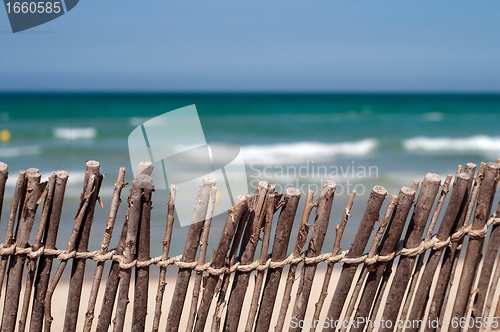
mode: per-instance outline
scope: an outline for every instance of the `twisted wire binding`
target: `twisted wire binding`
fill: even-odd
[[[37,250],[33,250],[32,247],[22,248],[15,245],[6,247],[2,244],[0,250],[0,256],[24,255],[33,260],[43,255],[52,256],[60,261],[66,261],[73,258],[90,259],[97,262],[116,261],[122,269],[129,269],[135,266],[142,267],[153,265],[164,267],[171,265],[181,268],[193,269],[198,272],[206,272],[212,275],[230,274],[236,271],[247,272],[281,268],[287,265],[295,265],[300,263],[309,264],[317,264],[321,262],[327,262],[328,264],[339,263],[354,265],[364,264],[371,265],[381,262],[388,262],[399,256],[415,257],[430,249],[435,250],[441,250],[453,243],[459,241],[467,235],[474,240],[486,237],[489,226],[500,224],[500,219],[495,216],[490,218],[482,229],[472,229],[472,224],[463,227],[442,242],[435,235],[428,241],[423,240],[418,247],[410,248],[400,248],[388,255],[382,256],[377,255],[370,257],[366,254],[359,257],[347,258],[348,250],[337,253],[326,253],[313,257],[307,257],[303,251],[298,257],[293,254],[280,261],[273,261],[269,259],[263,264],[258,261],[243,265],[238,262],[229,267],[215,269],[211,267],[211,262],[200,264],[196,262],[183,262],[181,255],[162,260],[161,256],[155,257],[145,261],[135,260],[126,264],[124,255],[116,255],[114,250],[110,250],[104,254],[100,251],[81,252],[52,249],[41,247]]]

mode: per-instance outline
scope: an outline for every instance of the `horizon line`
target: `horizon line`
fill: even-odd
[[[292,91],[269,91],[247,90],[235,91],[229,90],[225,91],[205,90],[161,90],[156,91],[146,90],[109,90],[105,91],[95,90],[61,90],[57,91],[39,90],[0,90],[0,95],[92,95],[121,95],[125,94],[134,95],[430,95],[428,96],[437,95],[446,95],[455,96],[459,95],[480,96],[495,96],[500,95],[500,91],[410,91],[319,91],[306,91],[302,90]]]

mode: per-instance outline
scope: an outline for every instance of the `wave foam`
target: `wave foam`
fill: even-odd
[[[71,140],[80,139],[90,139],[94,138],[97,134],[97,130],[96,129],[91,127],[92,128],[58,128],[54,129],[53,133],[56,138],[63,139]]]
[[[419,151],[417,150],[433,152],[477,152],[489,155],[496,155],[500,154],[500,137],[492,137],[479,135],[467,138],[445,138],[447,137],[440,138],[418,137],[413,138],[403,141],[403,148],[410,151]]]
[[[373,139],[367,139],[355,142],[328,143],[312,142],[307,142],[283,144],[261,145],[249,145],[240,147],[247,163],[254,162],[259,162],[271,165],[274,164],[295,163],[307,160],[313,160],[317,161],[324,160],[340,155],[351,156],[365,156],[373,152],[376,148],[378,144],[377,140]]]
[[[30,155],[37,155],[41,153],[41,148],[38,146],[26,146],[24,147],[4,147],[0,148],[0,157],[3,158],[16,157]]]

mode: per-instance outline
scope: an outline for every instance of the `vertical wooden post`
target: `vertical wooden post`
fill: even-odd
[[[44,303],[51,272],[54,256],[44,255],[40,259],[35,281],[35,287],[32,312],[30,323],[30,332],[41,332],[43,323],[44,311]],[[44,245],[45,249],[55,249],[60,220],[61,216],[65,190],[68,179],[68,173],[64,171],[60,171],[55,173],[56,178],[49,219],[44,236]]]
[[[457,251],[458,242],[452,242],[449,247],[444,249],[443,257],[436,285],[430,306],[428,316],[428,320],[435,321],[440,315],[442,308],[447,307],[443,304],[447,290],[447,289],[451,288],[451,282],[450,277],[454,263],[455,257],[458,261],[459,251]],[[471,195],[471,186],[473,181],[476,165],[469,162],[465,167],[464,173],[468,175],[469,179],[467,183],[467,189],[464,197],[463,206],[461,209],[461,213],[460,218],[456,226],[452,229],[451,233],[455,232],[464,226],[464,223],[467,223],[466,216],[470,205],[469,200],[471,200],[470,193]],[[432,325],[426,324],[424,331],[427,332],[433,332],[436,330]]]
[[[259,259],[259,264],[265,264],[267,260],[267,255],[268,255],[270,239],[272,228],[272,223],[276,205],[277,196],[274,194],[268,194],[266,202],[267,206],[266,209],[265,222],[263,226],[263,237],[261,249],[261,253]],[[257,313],[260,296],[263,282],[264,274],[265,270],[257,271],[255,282],[254,291],[251,298],[251,303],[248,316],[247,321],[245,328],[245,332],[250,332],[253,327]]]
[[[243,265],[252,263],[254,258],[255,252],[259,239],[263,219],[265,215],[265,211],[267,194],[273,193],[275,186],[265,181],[259,182],[257,190],[258,192],[254,199],[253,211],[253,215],[247,224],[243,237],[240,253],[240,263]],[[228,303],[224,328],[223,332],[237,332],[243,303],[247,289],[251,272],[246,272],[236,271],[233,281],[231,292]]]
[[[322,247],[327,230],[336,187],[336,184],[332,181],[325,181],[323,185],[321,194],[317,202],[316,215],[314,224],[306,255],[307,258],[313,258],[321,254]],[[303,320],[306,312],[309,299],[316,270],[318,264],[304,264],[301,273],[301,277],[292,314],[292,317],[298,321]],[[297,328],[290,327],[289,332],[301,330],[297,325]]]
[[[232,266],[235,262],[237,253],[243,234],[243,232],[251,214],[251,206],[253,195],[248,194],[246,198],[246,206],[241,217],[236,230],[231,246],[227,262],[227,266]],[[229,285],[231,274],[224,274],[222,279],[222,283],[220,288],[217,293],[219,293],[211,327],[211,332],[220,332],[221,326],[222,314],[226,304],[226,295]],[[217,291],[217,285],[216,288]]]
[[[120,198],[122,190],[126,185],[124,182],[125,172],[125,167],[120,167],[115,185],[111,203],[110,210],[105,230],[103,240],[101,244],[101,255],[105,255],[108,251],[119,206],[121,202]],[[97,266],[94,275],[86,316],[84,327],[84,332],[90,332],[94,316],[95,306],[100,285],[104,269],[105,261],[97,262]]]
[[[293,257],[299,257],[307,239],[309,228],[308,222],[312,209],[317,206],[317,203],[312,203],[314,194],[313,190],[309,190],[306,199],[299,229],[293,253]],[[295,276],[298,264],[294,263],[290,265],[286,281],[284,293],[278,316],[278,320],[275,328],[275,332],[282,332],[285,322],[285,320],[291,298],[292,287],[295,280]]]
[[[469,297],[469,293],[471,289],[475,273],[477,260],[481,254],[482,244],[484,241],[484,237],[479,237],[469,233],[469,241],[464,262],[461,276],[453,308],[452,317],[459,319],[464,316]],[[477,200],[473,223],[471,228],[472,232],[481,230],[487,221],[491,207],[492,193],[495,189],[495,182],[500,166],[495,163],[488,163],[484,171],[484,177]],[[461,331],[460,326],[454,327],[452,323],[450,327],[450,332],[456,332]]]
[[[55,173],[52,173],[49,179],[46,189],[46,195],[41,217],[36,236],[35,241],[32,246],[32,251],[37,251],[41,246],[44,233],[49,219],[56,179]],[[27,263],[28,271],[23,301],[18,330],[20,332],[24,332],[25,330],[28,312],[36,269],[37,262],[38,258],[30,258]],[[40,201],[43,197],[43,194],[40,198]]]
[[[78,252],[85,252],[87,251],[91,228],[94,218],[95,206],[97,202],[100,188],[103,177],[100,173],[100,164],[96,161],[87,161],[86,166],[85,178],[88,182],[84,182],[84,191],[91,176],[95,176],[96,180],[89,199],[82,226],[79,231],[79,235],[75,244],[75,250]],[[83,280],[85,272],[86,259],[74,259],[73,261],[67,301],[63,332],[72,332],[76,331],[77,322],[80,303]]]
[[[353,190],[348,201],[342,217],[341,223],[336,226],[336,235],[333,248],[332,253],[336,255],[340,252],[341,248],[340,246],[342,237],[348,220],[353,203],[354,197],[357,191]],[[326,298],[328,294],[328,289],[332,274],[333,273],[334,263],[328,263],[328,265],[324,277],[322,288],[320,293],[320,297],[315,305],[315,310],[313,316],[313,321],[317,320],[319,321],[321,311],[323,307]],[[314,332],[316,329],[316,324],[312,324],[310,332]]]
[[[449,237],[454,225],[458,224],[464,204],[463,204],[470,177],[464,173],[458,175],[456,184],[453,188],[451,196],[447,208],[436,237],[440,241],[444,241]],[[421,320],[425,311],[430,289],[444,248],[436,249],[431,250],[421,277],[417,291],[415,294],[412,309],[409,318],[412,321]],[[413,325],[405,330],[409,332],[417,332],[417,326]]]
[[[26,173],[27,183],[25,201],[18,224],[16,232],[15,243],[16,247],[26,248],[27,246],[31,231],[33,226],[37,208],[37,202],[45,188],[46,182],[40,183],[41,174],[38,169],[30,168]],[[11,256],[9,264],[5,299],[2,320],[1,332],[14,332],[16,324],[23,272],[26,259],[26,255],[19,254]]]
[[[500,224],[495,224],[491,229],[488,245],[486,250],[486,254],[484,257],[480,276],[478,282],[476,296],[474,299],[471,316],[474,320],[478,317],[489,317],[489,308],[488,310],[488,315],[485,308],[483,308],[485,304],[486,296],[490,282],[491,276],[500,245]],[[472,328],[468,329],[472,332],[476,332],[479,331],[479,324],[475,324]],[[500,201],[494,214],[497,219],[500,215]],[[493,282],[494,287],[492,287],[493,295],[496,288],[496,283]],[[484,309],[484,315],[482,314]]]
[[[96,162],[92,161],[91,163],[87,162],[86,172],[84,180],[84,191],[81,195],[80,203],[76,215],[76,220],[69,240],[64,254],[68,254],[74,250],[81,236],[84,223],[87,216],[87,211],[92,198],[98,191],[102,178],[101,174],[96,174]],[[53,294],[68,263],[68,260],[62,260],[59,265],[54,277],[47,290],[44,302],[44,317],[45,315],[44,331],[47,332],[51,331],[51,326],[53,319],[51,314],[52,298]],[[67,308],[76,304],[67,302]],[[95,206],[97,201],[97,197],[92,200]],[[74,297],[67,300],[70,301],[75,301]]]
[[[361,257],[371,235],[375,222],[379,220],[380,209],[387,194],[387,190],[383,187],[379,186],[375,186],[372,190],[359,226],[352,244],[346,257],[351,258]],[[339,319],[357,269],[357,265],[353,265],[345,263],[343,266],[328,312],[327,316],[335,321]],[[323,331],[331,331],[335,330],[335,326],[330,326],[323,329]]]
[[[132,263],[135,257],[137,238],[141,225],[141,218],[143,203],[150,207],[151,195],[154,188],[152,178],[147,175],[141,174],[133,181],[130,195],[128,201],[129,204],[127,213],[128,223],[127,233],[123,255],[124,257],[123,262],[126,264]],[[124,324],[127,306],[129,302],[129,290],[132,270],[132,266],[126,268],[120,269],[120,277],[117,304],[116,316],[114,320],[114,332],[122,332],[124,329]],[[147,310],[147,305],[144,309]]]
[[[113,261],[109,272],[100,312],[97,323],[96,332],[104,332],[108,331],[111,321],[113,310],[114,307],[120,279],[120,267],[118,261]],[[128,227],[128,216],[126,215],[115,251],[115,255],[123,255],[126,239]]]
[[[385,269],[381,278],[380,285],[376,293],[375,298],[373,302],[373,307],[371,310],[369,317],[373,320],[377,317],[384,293],[390,277],[392,275],[392,271],[394,260],[394,258],[385,264]],[[419,187],[420,181],[418,180],[414,180],[411,187],[415,193],[413,194],[414,196]],[[374,325],[372,324],[367,327],[366,332],[373,332]],[[408,208],[408,212],[411,206],[415,201],[414,199]],[[388,229],[390,229],[392,225],[388,224]],[[393,249],[395,250],[398,248],[396,247]]]
[[[162,261],[166,261],[168,258],[170,247],[171,242],[174,218],[175,204],[175,199],[177,187],[176,185],[170,185],[170,195],[168,203],[168,207],[166,225],[165,235],[163,241],[162,257]],[[157,332],[159,329],[160,318],[162,313],[161,309],[163,301],[163,296],[165,291],[166,283],[165,277],[166,277],[167,266],[160,266],[160,273],[158,282],[158,286],[155,304],[155,311],[152,332]]]
[[[405,321],[407,317],[411,301],[416,290],[417,286],[417,282],[419,279],[420,271],[424,263],[424,260],[426,256],[425,252],[419,255],[412,275],[410,281],[410,285],[407,293],[404,299],[404,303],[402,309],[399,320]],[[435,208],[425,236],[424,241],[428,241],[431,240],[435,226],[439,217],[440,212],[444,203],[444,201],[449,190],[450,183],[452,178],[452,174],[448,174],[442,186],[441,187],[441,191]],[[457,178],[461,171],[463,165],[458,165],[456,175],[453,183],[456,183]],[[401,326],[397,326],[396,332],[401,332],[404,326],[399,325]]]
[[[120,277],[120,269],[118,261],[113,261],[109,272],[100,313],[99,316],[96,329],[97,332],[104,332],[108,331],[110,324],[118,288]],[[123,255],[128,227],[128,217],[126,217],[122,227],[115,252],[116,255]],[[138,167],[135,178],[142,174],[150,176],[154,168],[150,162],[141,162]]]
[[[154,189],[153,180],[149,175],[141,174],[132,183],[132,188],[130,192],[129,205],[127,212],[128,221],[127,236],[123,253],[125,264],[129,264],[135,259],[135,255],[138,239],[138,235],[141,231],[147,234],[146,228],[149,228],[149,220],[151,208],[151,195]],[[129,300],[128,296],[132,271],[132,266],[120,270],[120,278],[118,294],[118,298],[116,304],[116,317],[114,321],[114,331],[119,332],[123,332],[125,321],[125,317]],[[146,317],[147,304],[140,312],[133,315],[136,319],[132,323],[132,330],[136,329],[140,330],[141,321]],[[143,216],[145,219],[144,230],[141,225]],[[147,249],[141,248],[141,251],[149,251],[149,246]],[[140,243],[144,246],[149,245],[148,240],[147,243]],[[141,259],[144,259],[144,253],[142,253]],[[143,294],[143,289],[137,291]],[[140,295],[139,300],[143,300]],[[136,277],[142,277],[140,274]],[[145,285],[138,285],[140,287]]]
[[[19,209],[19,219],[21,214],[24,198],[26,187],[26,171],[20,171],[16,184],[14,195],[12,200],[11,207],[6,232],[4,244],[5,247],[10,247],[14,242],[14,230],[16,218]],[[0,266],[0,296],[3,286],[3,282],[8,261],[8,257],[2,256]]]
[[[408,187],[402,187],[398,195],[397,204],[393,215],[386,229],[380,248],[380,255],[385,256],[390,254],[397,248],[411,207],[414,201],[416,191]],[[354,326],[352,331],[362,331],[365,325],[360,318],[364,318],[365,322],[369,316],[371,307],[376,295],[376,293],[385,270],[389,262],[378,262],[371,267],[364,288],[354,319],[360,322]]]
[[[288,188],[285,193],[284,204],[282,208],[278,219],[271,258],[272,261],[280,261],[286,258],[287,251],[291,232],[297,209],[300,198],[300,191],[293,188]],[[278,290],[283,268],[269,268],[267,274],[261,302],[257,318],[257,322],[255,327],[255,331],[265,331],[269,330],[270,324]]]
[[[212,219],[213,213],[215,206],[216,193],[217,189],[215,187],[211,190],[206,216],[204,222],[201,240],[200,245],[200,252],[198,258],[198,264],[201,265],[205,264],[208,244],[208,240]],[[186,331],[192,332],[194,326],[199,300],[203,275],[203,271],[197,271],[196,273],[194,286],[193,289],[193,294],[191,300],[191,305],[189,314],[188,323]]]
[[[188,234],[181,261],[187,263],[194,262],[198,248],[203,228],[203,220],[205,219],[211,191],[215,184],[215,178],[209,176],[205,176],[200,187],[197,197],[193,213],[192,222],[189,229]],[[180,268],[178,274],[168,318],[166,332],[178,332],[180,321],[191,274],[192,268]]]
[[[228,212],[225,224],[216,251],[212,254],[211,264],[210,264],[213,269],[219,269],[224,267],[225,260],[231,244],[234,235],[243,213],[247,207],[246,196],[237,196],[232,208]],[[195,332],[204,331],[213,296],[217,284],[221,276],[210,274],[207,279],[198,312],[194,329]]]
[[[1,216],[4,198],[5,188],[8,177],[8,167],[6,163],[0,162],[0,218]]]
[[[489,286],[488,294],[485,305],[483,311],[483,317],[490,317],[490,312],[492,308],[493,302],[493,301],[495,297],[496,290],[500,280],[500,264],[496,264],[495,271],[492,278],[491,282]],[[498,212],[498,208],[497,206],[497,210]]]
[[[384,217],[380,223],[379,227],[376,233],[369,251],[368,252],[367,259],[373,259],[377,253],[380,246],[387,227],[393,215],[394,210],[399,196],[393,195],[390,200],[385,211]],[[361,291],[361,287],[363,287],[366,277],[372,268],[372,265],[365,263],[357,281],[349,301],[349,305],[344,316],[344,320],[351,318],[353,313]],[[343,325],[340,331],[345,332],[349,326]],[[314,332],[311,327],[310,332]]]
[[[494,317],[498,317],[496,318],[500,317],[500,301],[498,301],[497,304],[494,315],[492,316]],[[492,331],[498,331],[500,330],[500,326],[498,325],[493,327],[492,326]]]
[[[394,210],[397,204],[398,196],[393,195],[390,200],[387,207],[383,218],[380,223],[379,228],[376,233],[367,256],[367,259],[372,259],[376,256],[386,229],[393,215]],[[361,289],[364,284],[366,278],[372,267],[369,263],[368,265],[366,261],[362,268],[362,270],[355,285],[353,292],[350,298],[348,307],[345,314],[343,318],[345,320],[351,319],[353,313],[358,300]],[[349,326],[343,325],[339,332],[345,332]],[[311,328],[310,332],[314,332],[315,328]],[[319,313],[318,318],[319,320]]]
[[[407,231],[405,242],[405,248],[412,249],[419,246],[436,196],[440,186],[441,179],[437,174],[429,173],[425,176]],[[397,317],[399,313],[400,305],[409,282],[414,265],[416,257],[401,256],[394,277],[385,306],[383,315],[383,319],[392,323],[391,327],[387,324],[381,328],[381,331],[386,332],[392,331],[395,325]]]
[[[145,329],[148,303],[149,279],[149,266],[135,266],[135,287],[132,320],[132,332],[143,332]],[[136,248],[137,256],[137,264],[150,260],[151,216],[152,202],[151,197],[154,190],[152,183],[147,182],[147,185],[143,187],[141,202],[141,216],[140,223],[137,235],[137,244]],[[141,181],[143,177],[147,177],[147,175],[143,175],[137,181]]]

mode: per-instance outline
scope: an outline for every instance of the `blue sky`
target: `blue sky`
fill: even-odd
[[[5,9],[0,9],[0,91],[192,91],[225,92],[251,91],[260,92],[500,92],[500,41],[498,37],[500,3],[495,1],[472,2],[458,1],[417,1],[253,0],[187,0],[183,1],[165,0],[141,1],[119,0],[82,0],[72,11],[53,21],[25,32],[12,34]]]

